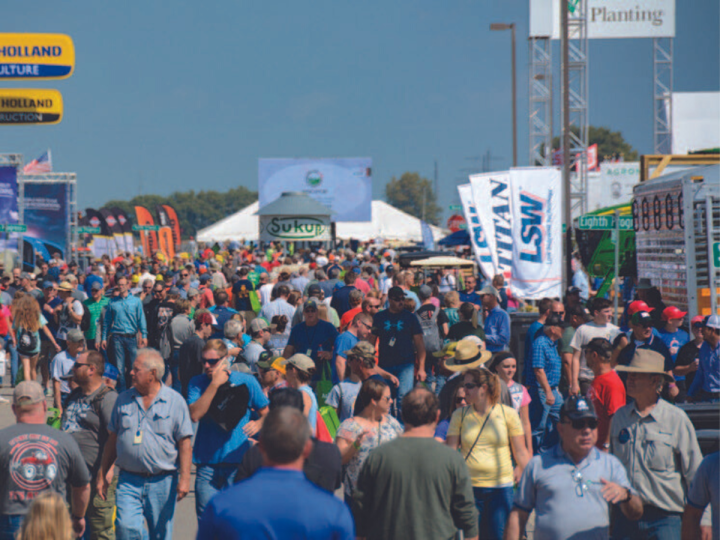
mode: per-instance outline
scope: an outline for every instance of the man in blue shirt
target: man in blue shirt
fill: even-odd
[[[345,379],[345,375],[347,363],[347,352],[355,346],[360,340],[365,340],[370,336],[372,329],[372,317],[367,313],[360,312],[353,318],[346,331],[341,334],[336,338],[333,355],[334,355],[333,370],[334,370],[333,385]]]
[[[616,505],[628,519],[636,520],[643,514],[643,502],[632,489],[624,467],[617,458],[596,448],[598,421],[591,401],[581,396],[571,396],[561,410],[561,422],[558,426],[561,442],[542,455],[535,455],[524,470],[514,501],[514,507],[508,519],[505,535],[505,540],[518,540],[522,537],[530,512],[536,511],[535,536],[537,540],[576,538],[586,540],[605,540],[609,537],[610,505]]]
[[[557,432],[556,427],[560,417],[560,409],[563,403],[563,398],[558,390],[561,374],[562,363],[555,343],[561,338],[566,325],[559,315],[551,314],[547,318],[543,328],[543,333],[535,339],[531,349],[530,360],[531,365],[526,371],[525,383],[532,400],[529,407],[529,414],[533,439],[533,448],[535,453],[542,452],[557,444]]]
[[[289,358],[296,353],[301,353],[310,357],[317,367],[313,379],[315,381],[323,379],[332,380],[333,375],[332,358],[332,352],[338,333],[336,328],[329,322],[319,319],[318,308],[318,302],[314,297],[306,301],[303,308],[304,321],[292,328],[287,345],[282,353],[285,358]],[[331,376],[326,377],[327,373]]]
[[[276,538],[280,539],[303,538],[307,540],[354,540],[355,534],[352,517],[347,506],[337,498],[311,483],[303,474],[303,464],[313,449],[309,424],[301,411],[291,407],[281,407],[271,410],[265,419],[259,443],[265,466],[248,479],[233,486],[214,497],[210,502],[200,520],[197,540],[261,538]]]
[[[357,288],[353,285],[356,279],[355,274],[351,271],[347,271],[344,277],[344,287],[336,288],[332,294],[331,307],[337,311],[339,317],[343,316],[345,312],[351,309],[349,294]]]
[[[135,360],[138,347],[143,348],[147,346],[147,325],[142,302],[139,298],[129,295],[128,279],[123,276],[117,279],[116,284],[119,294],[111,300],[106,309],[102,332],[101,348],[108,351],[108,359],[119,371],[121,375],[118,380],[117,392],[123,392],[129,385],[130,378],[129,371]],[[139,339],[138,334],[142,335]]]
[[[700,346],[698,369],[692,384],[688,391],[688,396],[695,398],[695,401],[717,401],[720,397],[720,316],[714,315],[705,318],[703,332],[704,343]]]
[[[188,400],[191,420],[199,423],[193,451],[193,461],[197,468],[195,489],[196,501],[196,514],[199,520],[211,498],[220,490],[232,485],[235,472],[250,444],[249,438],[258,432],[268,411],[268,401],[255,377],[229,369],[227,357],[229,352],[221,339],[207,341],[202,353],[204,373],[193,377],[189,384]],[[255,412],[260,419],[250,421],[251,412]]]
[[[482,306],[482,299],[480,295],[475,291],[477,281],[475,276],[469,276],[464,279],[466,288],[464,291],[460,291],[459,296],[461,302],[468,302],[475,305],[478,310],[480,310]]]
[[[543,327],[548,315],[552,312],[553,300],[549,298],[543,298],[538,303],[539,316],[537,320],[533,321],[529,327],[525,338],[524,345],[523,358],[529,358],[531,353],[532,345],[535,339],[540,335],[540,331]],[[525,380],[527,376],[527,371],[530,367],[528,362],[524,362],[523,380]]]
[[[425,381],[426,377],[425,366],[425,359],[426,355],[422,330],[418,317],[404,308],[405,292],[401,287],[393,287],[388,291],[389,308],[379,312],[373,318],[373,333],[378,339],[378,363],[380,367],[398,378],[399,382],[395,402],[401,405],[403,397],[413,389],[416,371],[418,381]]]
[[[510,334],[510,316],[499,306],[500,298],[499,293],[495,287],[488,285],[479,292],[479,296],[481,296],[483,307],[486,311],[484,326],[484,330],[486,335],[486,349],[494,353],[509,350]]]

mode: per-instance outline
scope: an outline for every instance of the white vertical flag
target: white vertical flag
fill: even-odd
[[[485,275],[493,276],[494,268],[492,258],[492,254],[487,242],[487,237],[484,231],[476,209],[473,200],[472,188],[470,184],[458,186],[458,191],[463,210],[464,216],[467,223],[467,228],[475,259],[480,268]]]
[[[511,288],[514,295],[527,299],[539,299],[545,297],[561,297],[562,271],[562,190],[560,169],[549,168],[525,168],[511,169],[512,201],[513,214],[512,223],[512,253],[513,267]]]

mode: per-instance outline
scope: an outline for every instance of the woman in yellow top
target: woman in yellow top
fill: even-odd
[[[500,403],[500,382],[498,376],[485,369],[471,369],[463,374],[464,384],[468,406],[458,409],[453,413],[445,444],[460,451],[467,464],[471,477],[476,504],[479,514],[480,539],[499,540],[503,538],[505,524],[512,507],[513,486],[519,479],[528,460],[522,425],[518,414],[515,410]],[[513,471],[512,456],[517,465]]]

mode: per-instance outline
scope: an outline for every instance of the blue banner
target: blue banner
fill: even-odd
[[[68,184],[54,184],[25,182],[25,200],[24,221],[28,228],[25,237],[34,238],[41,242],[51,257],[54,252],[59,252],[64,260],[68,248],[67,244],[69,225]]]
[[[421,220],[421,229],[424,248],[426,250],[432,251],[435,250],[435,243],[431,227],[427,222]]]
[[[18,224],[18,199],[17,168],[13,166],[8,166],[4,167],[0,167],[0,224]],[[17,235],[14,233],[10,235],[0,234],[0,251],[8,250],[17,252]]]

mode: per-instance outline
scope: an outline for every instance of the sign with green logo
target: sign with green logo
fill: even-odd
[[[716,242],[714,243],[713,244],[713,255],[714,265],[716,269],[720,269],[720,242]]]
[[[449,207],[448,207],[451,212],[458,212],[462,211],[462,206],[460,205],[452,204],[454,205],[449,205]]]
[[[615,217],[610,215],[606,216],[590,215],[585,215],[580,217],[578,221],[580,230],[613,230],[616,228],[615,223]],[[621,216],[619,226],[620,230],[633,230],[633,220],[632,216]]]
[[[86,226],[80,226],[82,227],[78,227],[78,233],[81,234],[98,234],[102,231],[100,227]]]
[[[6,232],[10,233],[15,232],[27,232],[27,225],[21,224],[0,224],[0,232]]]
[[[137,232],[142,231],[159,231],[160,226],[158,225],[132,225],[132,230]]]
[[[315,241],[321,241],[330,240],[330,218],[293,216],[261,216],[260,221],[260,240],[266,242],[279,240],[290,241],[300,240]]]

